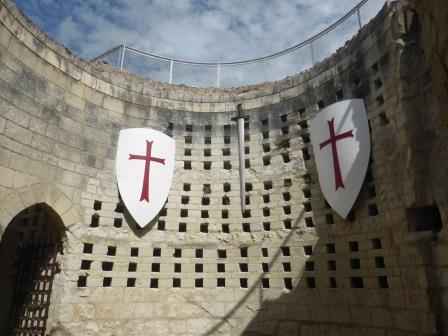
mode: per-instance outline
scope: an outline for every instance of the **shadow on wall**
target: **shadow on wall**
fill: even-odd
[[[201,335],[213,335],[219,332],[224,324],[231,323],[229,319],[238,315],[238,309],[254,306],[254,298],[258,298],[257,313],[244,329],[242,335],[308,335],[327,334],[320,328],[325,328],[325,324],[334,323],[332,329],[335,335],[339,335],[339,331],[334,329],[334,324],[346,325],[354,324],[353,330],[360,329],[362,325],[373,325],[367,312],[366,300],[371,293],[369,289],[364,289],[364,282],[362,276],[357,271],[360,267],[358,258],[351,267],[355,269],[353,273],[359,275],[350,277],[346,274],[349,267],[337,263],[339,243],[345,241],[342,231],[346,233],[359,227],[345,220],[341,224],[347,226],[337,235],[330,231],[327,224],[323,223],[315,226],[315,234],[305,230],[300,225],[304,221],[304,208],[294,222],[291,230],[269,262],[268,271],[275,264],[281,264],[282,256],[286,254],[284,248],[288,248],[288,255],[292,239],[298,239],[300,244],[293,244],[293,249],[297,254],[292,256],[303,260],[302,269],[298,270],[298,275],[289,282],[284,278],[284,294],[278,295],[278,289],[271,295],[264,282],[269,272],[263,272],[241,300],[223,317],[221,321]],[[318,184],[317,177],[317,172],[311,160],[306,160],[306,168],[313,178],[312,184]],[[311,199],[324,200],[322,192],[314,192]],[[380,286],[387,287],[387,279],[383,278]],[[347,178],[357,173],[352,169]],[[310,242],[302,247],[299,241]],[[360,202],[358,200],[352,208],[356,209]],[[355,162],[352,167],[359,167],[359,162]],[[269,300],[269,295],[276,296],[273,300]],[[316,223],[314,214],[312,222]],[[383,296],[387,293],[382,289]],[[350,309],[350,305],[355,308]]]

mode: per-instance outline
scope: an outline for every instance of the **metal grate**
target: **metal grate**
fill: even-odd
[[[20,252],[15,264],[16,277],[8,325],[8,335],[13,336],[44,336],[45,332],[49,309],[54,276],[59,270],[59,265],[57,261],[57,255],[59,248],[59,243],[51,239],[46,240],[32,241],[25,242],[20,248]]]

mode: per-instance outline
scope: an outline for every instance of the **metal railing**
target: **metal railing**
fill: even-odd
[[[112,49],[93,59],[92,62],[105,61],[109,64],[116,67],[149,79],[176,84],[182,84],[199,87],[235,87],[262,83],[262,82],[278,80],[310,68],[317,62],[326,58],[332,54],[348,40],[352,37],[379,12],[387,0],[363,0],[339,20],[321,32],[306,40],[292,47],[268,56],[244,61],[232,62],[218,62],[214,63],[185,61],[159,56],[141,51],[123,44]]]

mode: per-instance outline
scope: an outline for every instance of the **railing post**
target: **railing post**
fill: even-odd
[[[171,58],[170,65],[169,80],[169,84],[172,84],[173,74],[173,61]]]
[[[363,28],[362,27],[362,24],[360,12],[360,7],[357,7],[356,11],[357,15],[359,29]]]
[[[217,70],[217,87],[220,88],[220,75],[221,67],[220,63],[218,63]]]
[[[268,80],[268,76],[267,67],[267,59],[265,56],[264,61],[264,66],[265,82],[269,81]]]
[[[122,47],[121,58],[120,62],[120,66],[119,67],[121,71],[123,69],[124,57],[126,47],[123,43]]]
[[[314,45],[314,40],[312,40],[310,44],[310,48],[311,52],[312,63],[313,65],[315,64],[315,60]]]

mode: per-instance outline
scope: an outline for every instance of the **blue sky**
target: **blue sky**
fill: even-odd
[[[261,0],[67,0],[13,0],[42,30],[80,56],[89,59],[111,48],[123,43],[154,54],[181,59],[197,61],[226,61],[243,60],[267,55],[289,47],[300,42],[325,28],[342,16],[356,4],[359,0],[279,0],[275,1]]]

